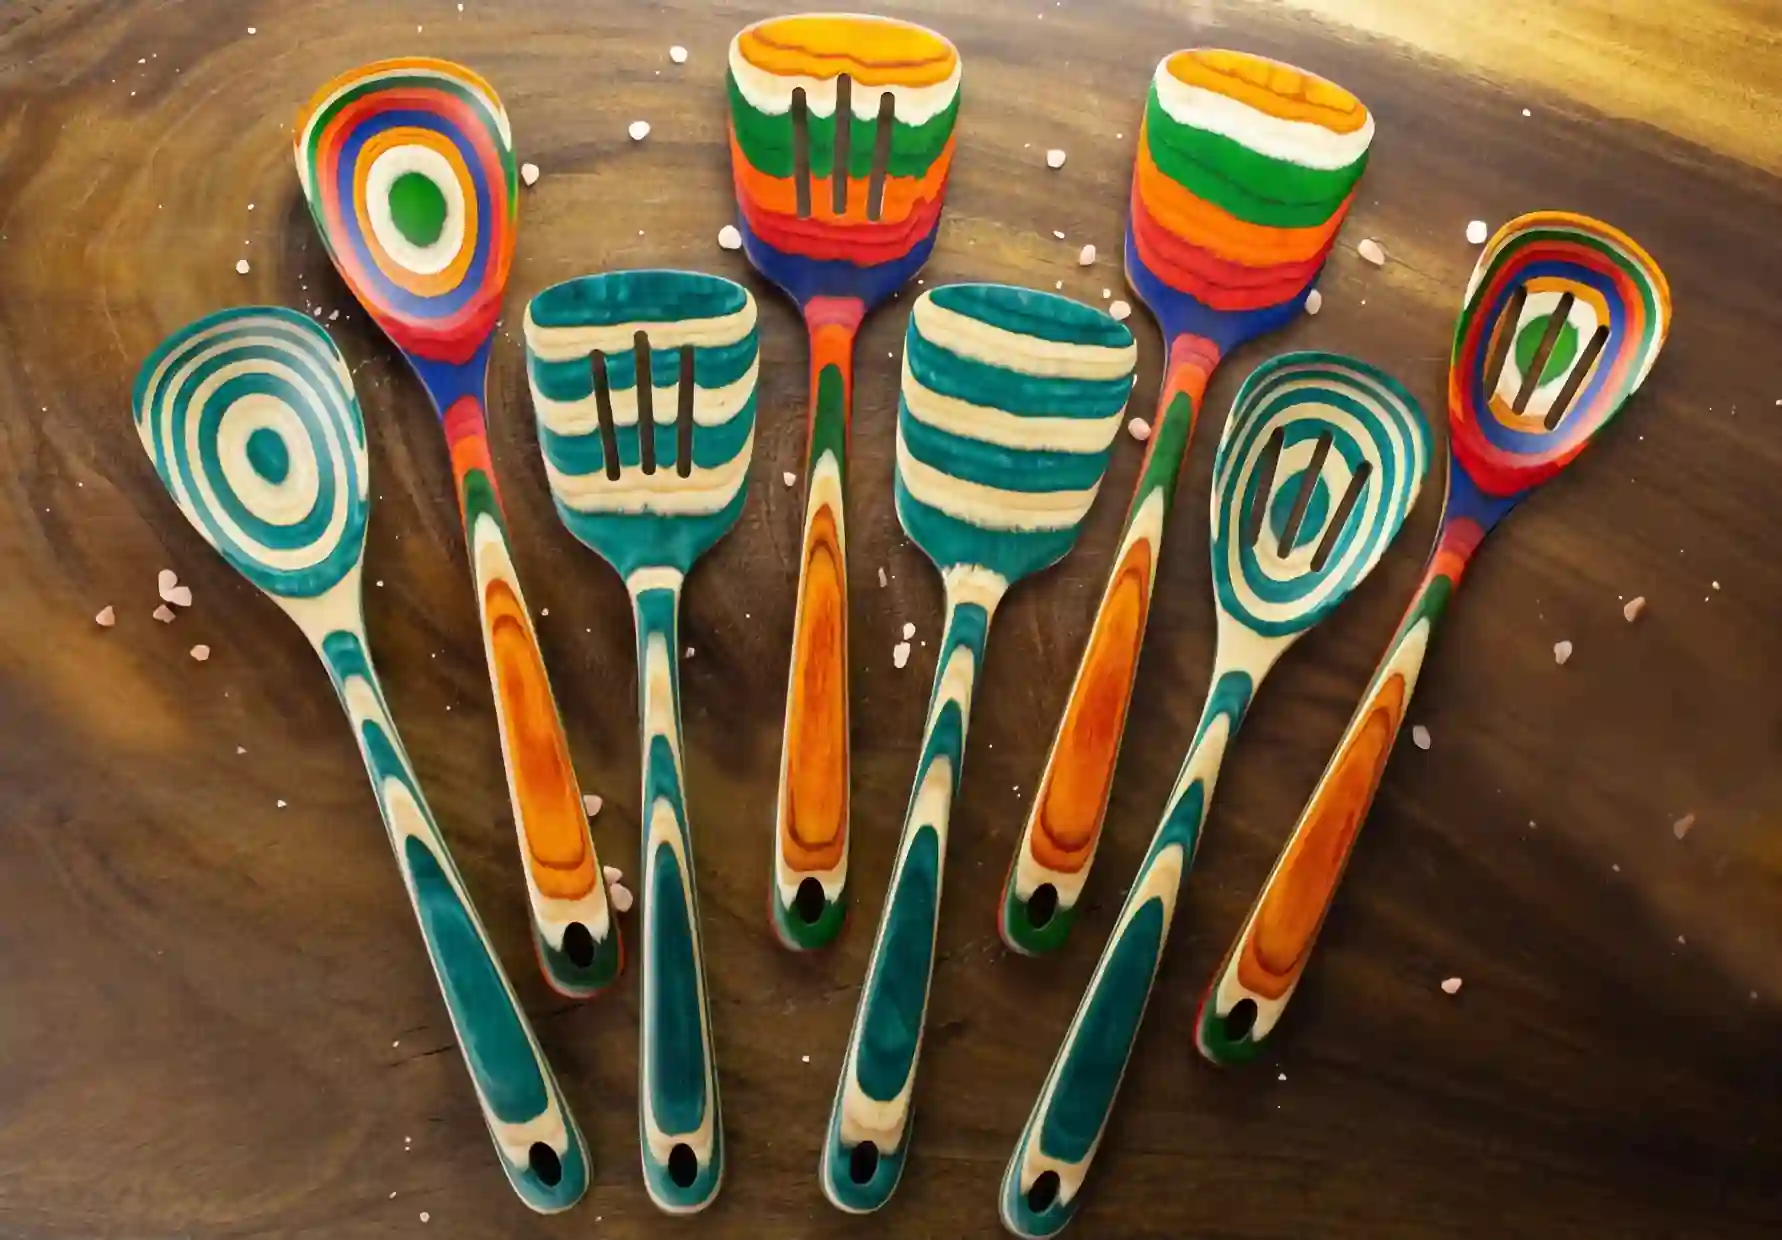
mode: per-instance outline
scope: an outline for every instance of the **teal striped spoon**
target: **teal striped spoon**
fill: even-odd
[[[671,271],[626,271],[569,280],[540,292],[528,306],[524,327],[529,377],[548,479],[560,518],[574,535],[619,571],[631,596],[635,615],[642,738],[642,983],[639,1106],[640,1142],[646,1188],[659,1209],[688,1214],[709,1205],[722,1185],[723,1143],[683,773],[677,627],[682,582],[696,560],[733,526],[743,507],[755,432],[758,343],[755,302],[743,287],[720,277]]]
[[[305,316],[276,307],[248,307],[212,313],[170,336],[144,361],[132,392],[135,428],[162,482],[186,519],[230,564],[290,616],[318,652],[350,720],[457,1039],[504,1172],[526,1205],[540,1212],[559,1212],[581,1199],[590,1175],[586,1148],[433,818],[389,712],[369,655],[361,603],[362,561],[370,507],[365,429],[347,367],[328,335]]]
[[[1429,461],[1429,435],[1418,404],[1395,380],[1368,365],[1332,354],[1305,352],[1281,355],[1256,368],[1237,394],[1215,457],[1210,518],[1217,640],[1211,689],[1160,822],[1005,1172],[1000,1205],[1004,1227],[1020,1237],[1051,1237],[1067,1225],[1108,1121],[1153,985],[1183,881],[1193,861],[1221,763],[1262,681],[1283,653],[1341,602],[1376,565],[1414,503]]]
[[[918,765],[889,887],[844,1059],[821,1157],[820,1182],[831,1203],[851,1213],[877,1209],[889,1199],[901,1176],[908,1150],[914,1086],[933,964],[949,813],[957,793],[974,688],[980,675],[990,620],[1010,584],[1058,561],[1069,551],[1099,488],[1132,386],[1136,351],[1130,331],[1101,311],[1049,293],[981,283],[932,289],[916,300],[907,332],[897,433],[895,496],[901,526],[939,569],[946,591],[946,618]]]

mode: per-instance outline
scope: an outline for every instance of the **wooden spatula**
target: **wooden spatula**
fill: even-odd
[[[756,268],[797,302],[810,332],[810,402],[806,505],[776,815],[770,914],[777,934],[788,948],[814,948],[832,941],[846,916],[849,799],[848,612],[844,504],[855,332],[866,313],[913,277],[932,251],[952,154],[961,64],[949,41],[917,25],[877,17],[823,14],[770,19],[737,34],[729,51],[730,134],[734,178],[745,251]]]
[[[1173,53],[1156,67],[1140,132],[1125,253],[1127,278],[1161,327],[1169,355],[1147,451],[1110,577],[1009,872],[998,920],[1004,941],[1013,949],[1033,954],[1056,948],[1067,936],[1098,845],[1130,703],[1172,496],[1208,379],[1221,359],[1238,345],[1296,319],[1333,243],[1367,159],[1374,124],[1367,110],[1350,93],[1301,69],[1245,53],[1205,49]]]
[[[1416,401],[1393,380],[1365,364],[1327,353],[1290,353],[1265,362],[1246,380],[1234,403],[1216,453],[1209,522],[1218,639],[1211,688],[1168,802],[1099,961],[1004,1174],[1000,1211],[1006,1228],[1021,1237],[1053,1236],[1070,1222],[1117,1095],[1151,992],[1183,883],[1195,856],[1222,761],[1264,677],[1288,648],[1334,609],[1373,568],[1402,525],[1428,468],[1429,435]]]
[[[681,585],[696,560],[733,526],[743,507],[754,440],[758,354],[755,302],[743,287],[719,277],[671,271],[626,271],[576,279],[548,288],[532,299],[524,319],[528,372],[549,483],[558,513],[570,531],[620,573],[630,594],[635,615],[642,740],[642,966],[639,1071],[640,1142],[646,1189],[659,1208],[676,1214],[701,1210],[717,1196],[723,1172],[722,1132],[682,762],[678,622]]]
[[[882,1206],[896,1187],[908,1152],[913,1092],[932,971],[950,810],[958,789],[972,699],[994,610],[1012,583],[1056,562],[1070,549],[1099,488],[1131,386],[1136,350],[1128,330],[1100,311],[1052,294],[998,285],[954,285],[928,291],[916,301],[906,337],[896,456],[896,505],[901,525],[942,574],[948,605],[920,756],[889,888],[844,1060],[820,1163],[822,1189],[838,1208],[859,1213]]]

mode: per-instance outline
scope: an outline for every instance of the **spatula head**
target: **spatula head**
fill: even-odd
[[[517,177],[508,118],[492,87],[469,69],[440,59],[404,58],[375,62],[340,75],[321,89],[302,112],[294,131],[294,151],[301,182],[322,239],[346,284],[397,346],[413,357],[458,365],[470,359],[491,336],[511,264],[517,207]]]
[[[1222,625],[1228,619],[1265,638],[1292,639],[1316,624],[1367,576],[1397,533],[1416,498],[1429,463],[1429,435],[1424,417],[1415,399],[1391,377],[1362,362],[1330,353],[1294,352],[1266,361],[1249,376],[1236,397],[1215,457],[1210,519],[1212,572]]]
[[[131,394],[135,424],[143,446],[168,492],[192,526],[247,579],[277,600],[319,597],[356,572],[362,558],[369,512],[368,463],[364,426],[347,366],[327,333],[303,315],[279,307],[244,307],[214,313],[175,332],[144,361]]]
[[[1450,450],[1454,460],[1483,492],[1496,497],[1517,496],[1546,481],[1572,460],[1612,419],[1649,373],[1666,336],[1671,314],[1669,287],[1659,267],[1633,239],[1601,221],[1572,213],[1544,212],[1522,216],[1500,227],[1477,261],[1456,326],[1449,379]]]
[[[1160,62],[1153,77],[1139,139],[1126,248],[1126,278],[1172,340],[1184,332],[1211,342],[1220,354],[1297,317],[1346,215],[1356,182],[1364,171],[1374,127],[1369,111],[1349,92],[1304,70],[1258,56],[1213,48],[1175,52]]]
[[[524,323],[528,372],[549,484],[560,516],[573,534],[627,577],[642,567],[669,567],[684,572],[735,523],[743,507],[754,437],[759,350],[754,300],[744,287],[721,277],[675,271],[639,269],[578,278],[548,288],[531,300]]]
[[[898,288],[922,266],[933,246],[952,154],[962,68],[954,45],[936,33],[906,22],[861,15],[814,14],[770,19],[747,27],[731,41],[728,74],[732,163],[745,249],[756,268],[802,305],[819,296],[855,298],[869,308]]]
[[[1100,485],[1133,383],[1136,349],[1129,331],[1102,311],[1054,294],[995,284],[959,284],[927,290],[915,303],[906,336],[897,436],[894,497],[903,529],[942,571],[960,565],[981,565],[1011,582],[1057,561],[1071,548]]]

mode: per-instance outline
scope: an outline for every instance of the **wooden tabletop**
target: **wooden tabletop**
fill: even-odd
[[[1295,61],[1353,89],[1378,117],[1371,168],[1322,281],[1323,312],[1237,354],[1218,373],[1182,485],[1105,846],[1079,930],[1060,958],[1012,958],[994,931],[998,888],[1108,564],[1142,449],[1124,437],[1078,551],[1008,599],[985,670],[954,827],[913,1153],[901,1191],[878,1217],[844,1218],[818,1192],[815,1159],[914,763],[942,603],[936,576],[899,531],[891,506],[892,409],[907,294],[868,320],[860,350],[852,482],[855,918],[835,950],[784,953],[766,923],[771,824],[801,501],[805,340],[791,309],[714,240],[733,215],[721,61],[730,34],[771,7],[742,3],[27,0],[0,12],[0,1095],[0,1234],[13,1238],[692,1235],[648,1205],[636,1155],[636,977],[584,1007],[553,997],[537,974],[447,458],[419,387],[337,281],[305,211],[290,156],[290,122],[316,84],[364,59],[419,52],[463,60],[497,84],[539,182],[523,194],[519,251],[491,382],[492,442],[527,586],[605,858],[631,870],[638,852],[634,657],[625,590],[551,513],[515,331],[523,301],[551,281],[611,267],[681,265],[749,281],[763,304],[762,422],[744,520],[688,582],[684,684],[689,787],[730,1158],[702,1236],[997,1236],[997,1180],[1188,742],[1213,653],[1204,505],[1216,433],[1243,375],[1273,351],[1306,346],[1348,351],[1396,374],[1441,422],[1451,323],[1475,254],[1465,227],[1549,206],[1601,215],[1637,237],[1670,276],[1675,329],[1646,386],[1599,445],[1503,525],[1451,610],[1410,713],[1434,740],[1397,752],[1300,996],[1260,1063],[1221,1073],[1192,1051],[1194,1004],[1339,734],[1417,576],[1441,499],[1432,484],[1379,572],[1276,672],[1230,756],[1159,986],[1075,1233],[1087,1237],[1773,1237],[1782,1231],[1782,639],[1782,319],[1780,55],[1770,6],[1736,0],[1505,0],[1501,3],[954,0],[881,4],[951,35],[967,63],[957,162],[928,282],[984,278],[1124,297],[1118,259],[1140,102],[1155,61],[1179,45],[1222,44]],[[571,1214],[533,1217],[502,1184],[338,706],[297,631],[191,533],[161,490],[128,424],[133,372],[160,337],[205,311],[257,300],[319,312],[351,363],[370,430],[375,506],[367,565],[369,627],[397,719],[458,860],[594,1151],[596,1184]],[[195,604],[167,627],[150,618],[160,568],[192,586]],[[1141,310],[1140,410],[1157,390],[1160,344]],[[918,633],[908,667],[892,666],[903,623]],[[1355,253],[1372,236],[1390,256],[1377,270]]]

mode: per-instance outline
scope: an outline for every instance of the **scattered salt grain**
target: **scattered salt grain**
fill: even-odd
[[[1473,220],[1468,223],[1465,233],[1466,239],[1469,243],[1475,245],[1482,244],[1486,241],[1489,232],[1487,223],[1482,220]]]
[[[1095,264],[1097,257],[1097,250],[1095,244],[1085,244],[1079,252],[1078,264],[1085,267]]]
[[[164,568],[157,573],[157,591],[163,601],[167,601],[169,591],[173,590],[178,584],[178,576],[173,570]]]
[[[244,755],[248,752],[245,747],[238,745],[236,748],[236,755]]]
[[[286,808],[288,804],[286,800],[282,799],[276,799],[276,807],[280,809]]]
[[[1135,416],[1128,421],[1126,429],[1130,437],[1139,442],[1146,442],[1152,434],[1152,427],[1141,417]]]
[[[1681,840],[1685,838],[1696,823],[1696,815],[1692,812],[1686,814],[1673,823],[1673,833],[1676,839]]]
[[[173,622],[176,614],[165,604],[161,604],[156,608],[152,614],[154,618],[164,624]]]
[[[905,668],[911,652],[911,643],[906,640],[896,644],[893,649],[893,656],[894,666],[898,669]]]
[[[196,662],[206,662],[210,658],[211,649],[208,645],[200,643],[190,648],[189,655]]]
[[[419,1220],[423,1223],[428,1223],[430,1220],[430,1213],[426,1211],[421,1211],[419,1214]]]
[[[690,645],[685,648],[685,657],[689,659],[694,658],[696,654],[696,649]]]
[[[1123,300],[1116,300],[1109,307],[1109,314],[1117,321],[1122,321],[1129,317],[1133,310],[1130,304]]]
[[[1573,643],[1568,640],[1563,640],[1554,644],[1553,651],[1556,664],[1563,665],[1569,660],[1573,651]]]
[[[1358,255],[1365,261],[1376,266],[1382,266],[1386,260],[1386,254],[1382,246],[1372,238],[1362,239],[1357,248]]]
[[[1054,239],[1063,240],[1067,237],[1064,231],[1055,229],[1053,232]]]
[[[1279,1072],[1277,1080],[1283,1082],[1287,1080],[1287,1076],[1285,1072]]]
[[[1109,300],[1112,296],[1112,290],[1108,288],[1103,288],[1101,291],[1102,300]],[[1782,401],[1778,401],[1778,404],[1782,404]]]
[[[191,588],[182,584],[171,589],[163,596],[166,602],[182,608],[188,608],[192,605],[193,597]]]
[[[116,622],[115,608],[108,604],[98,612],[94,618],[96,624],[101,627],[106,628],[114,626]]]
[[[740,232],[734,225],[727,224],[720,229],[717,240],[720,248],[729,251],[739,250],[743,244]]]
[[[1412,736],[1413,742],[1418,749],[1428,751],[1431,746],[1431,735],[1428,729],[1422,725],[1415,725],[1412,730]]]
[[[634,898],[630,890],[621,883],[614,883],[610,885],[609,892],[612,904],[617,911],[622,914],[630,911],[634,902]]]
[[[1463,983],[1461,977],[1450,977],[1441,982],[1441,988],[1447,995],[1454,995],[1458,993],[1462,987]]]
[[[795,486],[797,479],[797,475],[791,471],[785,471],[782,475],[782,480],[785,486],[789,488]]]
[[[591,818],[599,814],[603,805],[603,800],[598,794],[584,794],[582,800],[584,811],[587,816]]]
[[[247,28],[247,33],[251,36],[257,34],[257,28],[252,26]]]
[[[521,165],[520,171],[523,182],[529,187],[535,185],[540,178],[541,170],[536,163],[526,162]]]
[[[877,570],[878,581],[880,588],[885,588],[888,583],[887,574],[885,568],[881,566]]]
[[[916,631],[915,623],[905,622],[902,627],[902,637],[906,640],[913,639]]]
[[[642,120],[632,121],[628,128],[629,135],[633,141],[641,141],[649,135],[651,128],[649,122]]]
[[[801,1056],[801,1062],[807,1064],[811,1062],[811,1058],[809,1054],[805,1054]]]
[[[1624,617],[1629,624],[1636,620],[1646,606],[1646,599],[1642,596],[1638,596],[1624,604],[1623,611]]]
[[[1711,582],[1712,588],[1717,591],[1721,589],[1721,584],[1717,579]]]
[[[1053,148],[1048,150],[1046,154],[1046,165],[1052,169],[1058,169],[1065,165],[1067,154],[1063,149]]]
[[[622,871],[619,867],[608,865],[602,867],[604,877],[609,884],[622,883],[624,875]]]
[[[668,54],[671,61],[677,64],[684,64],[688,59],[689,53],[685,47],[678,45],[674,45],[669,48]]]
[[[1055,289],[1062,290],[1063,286],[1063,282],[1061,279],[1055,282]]]
[[[1306,312],[1311,315],[1319,314],[1322,304],[1322,295],[1319,289],[1314,288],[1308,292],[1304,304]]]
[[[246,275],[250,272],[251,268],[249,261],[242,257],[235,265],[235,269],[238,274]]]
[[[1522,116],[1527,117],[1533,116],[1531,110],[1526,107],[1522,109]]]

